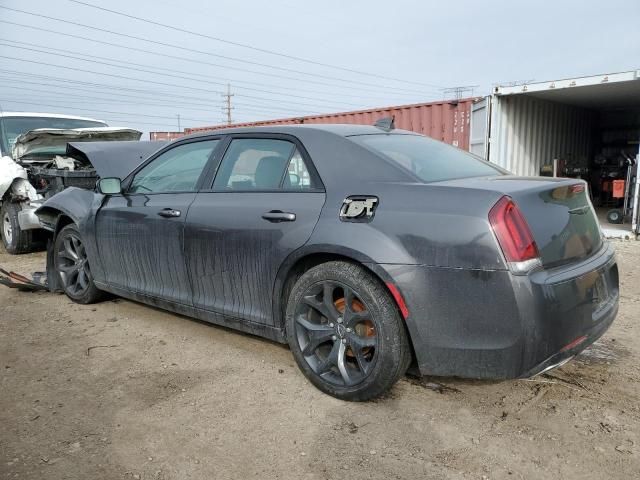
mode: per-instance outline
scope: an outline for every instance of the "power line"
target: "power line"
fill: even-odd
[[[75,85],[82,85],[97,88],[116,89],[119,91],[127,91],[136,93],[138,95],[158,95],[164,97],[173,97],[181,99],[193,100],[198,104],[202,104],[203,102],[201,98],[182,95],[169,92],[157,91],[146,89],[145,90],[118,85],[114,85],[99,83],[82,81],[59,77],[54,76],[37,74],[29,72],[10,70],[4,69],[0,69],[0,73],[19,75],[19,81],[23,76],[34,77],[38,79],[48,80]]]
[[[78,0],[69,0],[70,2],[78,4],[128,18],[180,32],[240,47],[302,62],[366,76],[370,76],[403,83],[429,87],[442,88],[441,86],[427,84],[381,75],[376,73],[366,72],[316,61],[250,45],[232,41],[197,32],[139,17]]]
[[[110,104],[119,103],[134,106],[150,106],[171,108],[174,109],[177,105],[192,110],[197,110],[211,113],[216,109],[212,108],[207,109],[175,104],[165,104],[149,102],[132,101],[127,99],[123,99],[119,100],[111,98],[107,98],[96,96],[69,94],[65,92],[54,92],[20,86],[2,85],[2,88],[16,89],[16,90],[39,93],[43,93],[49,95],[63,96],[64,98],[85,99],[80,101],[85,103],[89,100],[99,101],[103,101]]]
[[[132,116],[141,117],[156,118],[165,119],[174,118],[174,116],[154,115],[137,113],[123,112],[119,112],[106,110],[90,109],[86,108],[70,107],[63,105],[56,105],[37,102],[33,102],[23,101],[15,102],[10,99],[0,99],[0,101],[4,101],[10,103],[19,103],[29,105],[37,105],[53,107],[67,108],[77,110],[111,114]],[[183,119],[195,122],[203,122],[207,123],[210,120],[202,119],[196,119],[183,117]]]
[[[58,18],[28,11],[12,8],[0,5],[0,9],[3,9],[67,24],[111,34],[131,39],[196,53],[247,64],[254,65],[291,73],[349,83],[375,87],[385,89],[402,91],[410,93],[423,94],[425,93],[413,90],[368,83],[354,80],[350,80],[313,73],[271,65],[244,59],[217,54],[207,51],[184,47],[179,45],[168,43],[114,31],[81,23]]]
[[[124,45],[83,36],[44,28],[0,19],[0,23],[26,28],[95,43],[153,55],[161,57],[174,59],[187,62],[195,63],[199,65],[206,65],[276,78],[291,80],[300,80],[305,82],[334,88],[355,89],[361,92],[371,92],[388,98],[389,94],[389,90],[373,90],[355,86],[334,84],[306,79],[299,79],[289,76],[281,75],[236,67],[218,64],[190,58],[167,54],[139,48],[129,45]],[[334,91],[330,92],[324,92],[293,87],[285,87],[289,90],[294,90],[303,92],[334,95],[341,96],[359,98],[368,98],[372,95],[367,96],[350,94],[341,94]],[[395,91],[390,93],[394,96],[405,96],[414,98],[418,95],[424,95],[426,92],[416,93],[407,93]],[[234,83],[243,83],[257,85],[263,85],[263,83],[240,80],[234,80]],[[269,87],[278,88],[278,86],[268,85]]]
[[[20,49],[50,55],[82,61],[93,64],[102,65],[128,70],[138,71],[144,73],[151,73],[151,74],[209,84],[225,85],[225,83],[201,79],[183,75],[178,75],[148,70],[147,68],[159,68],[141,64],[114,59],[106,57],[94,56],[90,59],[75,55],[71,55],[15,45],[11,45],[10,43],[18,43],[27,44],[24,42],[16,42],[9,40],[8,43],[1,43],[8,41],[0,38],[0,44],[10,48]],[[247,90],[296,98],[324,101],[315,97],[309,97],[283,93],[248,87],[241,87]],[[288,102],[309,106],[318,106],[299,102]],[[116,63],[105,62],[95,59],[106,59]],[[360,106],[357,104],[344,103],[344,105],[353,106]],[[252,98],[252,97],[244,94],[237,95]],[[126,67],[118,63],[132,65]],[[176,72],[190,74],[189,72],[183,72],[176,70]],[[275,99],[276,102],[285,101],[280,99]],[[69,50],[51,49],[61,51],[67,51]],[[135,68],[137,67],[146,67],[144,68]],[[324,105],[326,108],[330,105]]]
[[[198,108],[187,105],[175,104],[163,104],[108,98],[85,95],[72,94],[65,92],[54,92],[21,86],[15,86],[3,84],[1,88],[6,88],[29,92],[42,93],[49,95],[56,95],[57,98],[44,98],[47,100],[60,101],[61,96],[66,103],[79,103],[86,104],[88,100],[99,100],[91,103],[98,104],[102,103],[110,105],[115,103],[124,105],[141,106],[149,106],[174,109],[177,107],[181,107],[185,109],[201,111],[209,113],[213,113],[219,109],[220,105],[210,108]],[[272,108],[257,105],[240,103],[235,105],[243,107],[241,110],[250,110],[259,111],[263,113],[269,112],[273,115],[283,115],[274,112]],[[292,110],[284,109],[278,109],[292,116],[297,115]],[[78,99],[78,102],[70,102],[70,99]],[[305,112],[304,115],[310,115],[314,112]],[[0,76],[0,80],[8,81]],[[12,82],[17,80],[8,80]]]
[[[114,102],[123,102],[128,104],[143,105],[150,105],[165,106],[175,108],[175,106],[180,106],[194,110],[211,111],[215,107],[209,108],[201,108],[193,105],[202,105],[201,103],[179,102],[169,104],[149,103],[140,102],[139,100],[144,100],[155,101],[155,98],[141,98],[138,96],[122,94],[122,93],[111,94],[108,92],[93,91],[88,89],[83,89],[76,86],[57,85],[38,82],[32,82],[13,78],[1,77],[0,75],[0,80],[4,81],[2,87],[35,92],[60,95],[77,98],[83,98],[97,100],[102,100]],[[70,89],[74,91],[93,93],[93,95],[84,95],[70,94],[66,92],[53,92],[50,90],[35,89],[23,86],[25,84],[46,86],[50,87]],[[114,95],[120,98],[106,98],[94,95],[97,94],[102,95]],[[20,84],[17,86],[5,85],[6,82],[14,82]],[[129,100],[134,98],[135,101]]]
[[[120,75],[107,73],[84,69],[77,68],[45,62],[30,60],[22,58],[0,55],[1,58],[28,63],[53,67],[105,76],[154,84],[173,87],[181,89],[185,89],[210,93],[218,95],[222,93],[221,91],[217,91],[190,86],[175,84],[164,82],[159,82],[154,80],[142,79]],[[321,106],[288,100],[266,99],[263,97],[259,97],[247,95],[242,95],[238,94],[238,96],[255,99],[273,101],[280,103],[284,103],[315,107],[326,108],[326,106]],[[148,73],[158,74],[159,73],[149,71]]]
[[[89,82],[85,82],[57,77],[0,69],[0,73],[6,73],[24,76],[31,76],[40,79],[50,80],[58,82],[68,83],[71,85],[60,85],[48,83],[31,82],[20,78],[8,80],[18,82],[21,84],[25,83],[66,89],[77,90],[93,93],[94,91],[77,87],[77,85],[92,86],[90,87],[117,91],[117,96],[124,96],[137,99],[141,95],[155,95],[163,97],[172,96],[172,94],[165,92],[158,92],[147,90],[141,90],[129,88],[118,85],[111,85]],[[251,106],[257,107],[267,111],[280,110],[286,112],[293,112],[293,109],[274,106],[242,103],[236,103],[236,105]],[[206,104],[196,97],[178,96],[181,102],[186,103],[183,98],[199,101],[199,103],[188,102],[192,105],[202,105]],[[122,90],[136,92],[137,96],[122,94],[121,92]],[[109,92],[97,92],[104,94]]]

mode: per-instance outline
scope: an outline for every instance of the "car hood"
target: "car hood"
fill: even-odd
[[[152,154],[168,143],[161,141],[105,141],[101,142],[76,142],[67,144],[66,155],[80,161],[91,164],[96,171],[98,176],[102,178],[115,177],[123,179]]]
[[[66,144],[70,142],[80,141],[84,142],[107,141],[135,141],[140,139],[142,132],[133,129],[114,127],[93,127],[89,128],[69,129],[40,129],[32,130],[21,135],[17,138],[12,151],[12,155],[15,160],[30,154],[50,154],[54,155],[64,152]]]

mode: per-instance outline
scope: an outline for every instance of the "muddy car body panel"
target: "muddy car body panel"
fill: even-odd
[[[284,311],[291,284],[308,266],[339,258],[365,267],[388,289],[404,319],[420,373],[489,378],[512,378],[534,374],[578,353],[602,334],[616,316],[619,294],[614,250],[601,236],[582,181],[516,177],[458,150],[409,132],[350,125],[304,125],[235,129],[186,137],[165,147],[122,181],[123,193],[111,195],[87,192],[85,209],[62,221],[75,221],[89,244],[95,284],[101,289],[173,311],[281,341],[285,339]],[[273,189],[234,190],[234,185],[248,184],[246,171],[234,177],[224,170],[235,144],[243,140],[280,140],[292,144],[308,167],[309,188],[301,190]],[[142,192],[131,189],[146,167],[178,147],[206,141],[217,142],[195,188],[187,192]],[[506,212],[518,212],[506,229],[516,236],[529,232],[535,259],[515,260],[491,214],[504,203]],[[38,214],[65,219],[71,204],[80,200],[69,190],[48,200]],[[407,159],[424,147],[428,161],[418,168]],[[350,201],[363,202],[360,216],[347,215]],[[406,156],[394,150],[398,142],[409,145]]]

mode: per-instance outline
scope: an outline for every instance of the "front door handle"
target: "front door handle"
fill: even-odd
[[[159,214],[157,215],[167,218],[173,218],[180,217],[181,213],[179,210],[175,210],[170,208],[166,208],[157,213]]]
[[[263,214],[262,218],[268,221],[274,223],[285,222],[291,222],[296,220],[296,214],[288,212],[283,212],[279,210],[273,210]]]

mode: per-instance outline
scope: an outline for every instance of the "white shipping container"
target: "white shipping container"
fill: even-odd
[[[597,195],[599,182],[597,176],[601,170],[594,162],[597,156],[613,158],[617,155],[638,157],[640,134],[640,70],[511,86],[496,86],[492,94],[472,106],[470,133],[470,151],[518,175],[532,176],[539,175],[543,165],[553,164],[554,158],[584,166],[590,170],[586,179],[591,182]],[[632,231],[638,234],[638,186],[636,186],[635,208],[632,217]],[[637,174],[634,182],[638,183]]]

